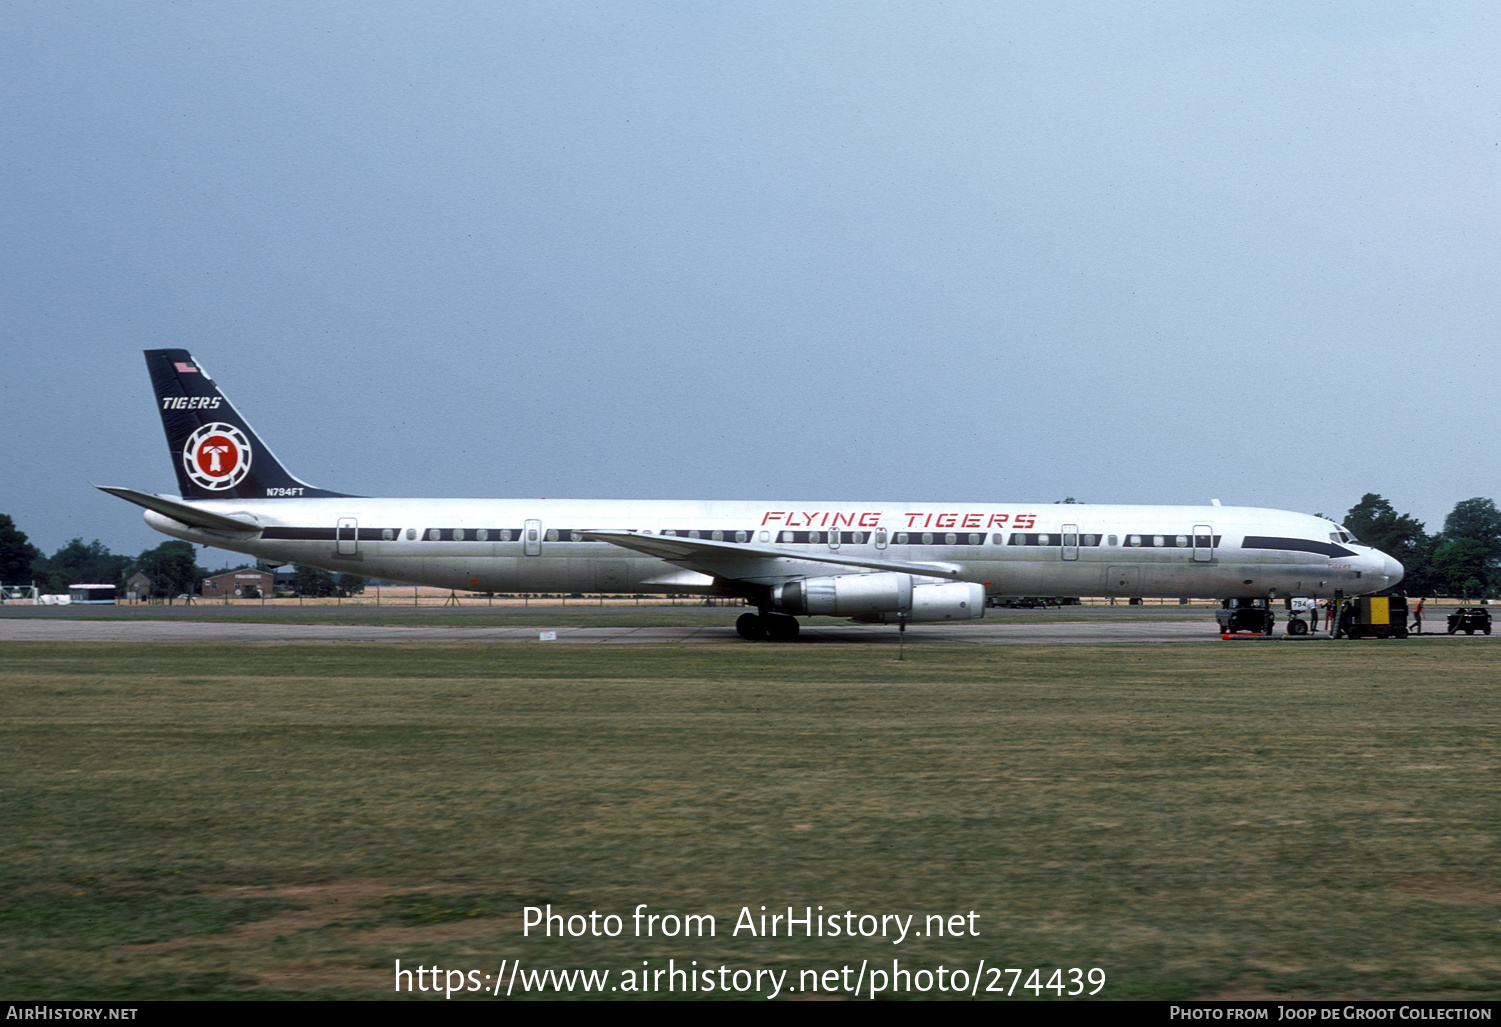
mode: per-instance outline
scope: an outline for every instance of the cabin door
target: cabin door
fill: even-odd
[[[336,534],[336,554],[342,556],[352,556],[357,554],[358,531],[356,518],[346,517],[337,519]]]
[[[1212,525],[1195,525],[1193,529],[1193,562],[1212,562],[1214,553],[1213,542],[1214,542]]]
[[[542,528],[540,520],[534,519],[525,520],[523,532],[524,552],[525,556],[537,556],[541,555],[542,539]]]
[[[1062,524],[1061,553],[1062,559],[1066,561],[1077,561],[1079,554],[1079,530],[1077,525],[1071,524]]]

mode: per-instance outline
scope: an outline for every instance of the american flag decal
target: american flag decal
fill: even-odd
[[[175,369],[180,373],[198,373],[198,369],[192,365],[182,362],[174,362]]]

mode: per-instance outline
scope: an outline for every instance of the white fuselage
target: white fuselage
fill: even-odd
[[[260,532],[228,533],[195,528],[148,509],[147,523],[169,535],[279,563],[298,563],[371,577],[477,592],[558,592],[746,594],[746,589],[814,575],[879,572],[882,562],[945,568],[944,578],[980,583],[989,595],[1225,598],[1372,592],[1391,586],[1403,576],[1400,563],[1372,548],[1341,538],[1339,527],[1326,519],[1285,511],[1243,507],[752,502],[312,498],[191,501],[193,507],[257,523]],[[580,533],[621,529],[656,536],[687,536],[746,546],[753,573],[721,578]],[[833,567],[819,557],[861,558],[867,568]]]

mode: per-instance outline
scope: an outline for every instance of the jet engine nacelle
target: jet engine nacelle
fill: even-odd
[[[909,620],[915,622],[975,619],[983,617],[985,608],[985,590],[982,584],[965,582],[951,582],[947,583],[915,586],[913,590],[913,602]]]
[[[901,613],[909,623],[983,618],[985,606],[984,588],[981,584],[961,582],[930,584],[913,584],[913,575],[898,573],[873,573],[811,578],[786,583],[773,589],[773,605],[783,612],[800,615],[843,616],[869,622],[895,621]]]

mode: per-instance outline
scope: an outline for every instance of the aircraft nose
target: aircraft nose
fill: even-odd
[[[1389,555],[1377,552],[1382,561],[1382,573],[1388,581],[1385,587],[1393,587],[1405,577],[1405,569],[1401,563]]]

